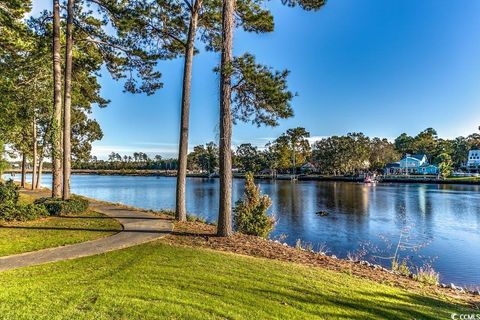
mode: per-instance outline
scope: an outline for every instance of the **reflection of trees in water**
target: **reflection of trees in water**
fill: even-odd
[[[406,227],[410,228],[412,233],[425,242],[431,242],[434,237],[434,227],[432,219],[433,217],[433,210],[432,199],[428,190],[429,186],[425,185],[412,185],[407,184],[396,186],[397,194],[394,198],[394,220],[399,232]]]
[[[416,207],[418,213],[415,217],[412,211],[412,220],[415,218],[422,221],[422,223],[415,220],[417,228],[422,228],[416,231],[418,232],[422,232],[426,238],[430,241],[434,238],[434,224],[433,220],[434,216],[434,210],[432,193],[429,190],[431,186],[423,185],[418,186],[418,204]]]
[[[275,205],[275,209],[279,219],[286,219],[287,222],[296,226],[301,225],[303,221],[304,215],[309,214],[305,208],[305,203],[310,200],[308,195],[304,195],[302,191],[304,185],[290,181],[278,181],[275,194],[270,195]]]
[[[339,182],[318,182],[313,186],[316,205],[316,210],[325,210],[331,214],[326,217],[315,216],[314,223],[309,228],[323,230],[320,232],[325,232],[325,240],[331,246],[341,250],[336,254],[346,254],[347,251],[355,247],[360,239],[364,238],[370,225],[366,222],[368,215],[369,206],[368,208],[369,195],[371,191],[369,187],[362,184]]]
[[[439,185],[436,191],[432,192],[431,196],[435,198],[435,212],[440,212],[447,208],[449,209],[454,208],[453,213],[456,219],[469,219],[473,215],[479,217],[478,213],[480,208],[479,196],[477,192],[480,191],[480,186],[476,185]],[[458,201],[456,197],[461,196],[466,201]]]
[[[215,180],[209,179],[197,179],[187,179],[187,191],[191,196],[187,197],[187,205],[189,208],[193,208],[194,211],[189,211],[190,214],[194,214],[202,217],[206,217],[210,221],[217,221],[218,208],[219,204],[218,203],[218,187]],[[194,201],[190,207],[190,201]]]
[[[345,214],[364,215],[368,213],[369,194],[371,186],[361,184],[341,182],[332,182],[330,183],[320,183],[316,186],[317,190],[317,205],[318,209],[326,209],[333,212]]]

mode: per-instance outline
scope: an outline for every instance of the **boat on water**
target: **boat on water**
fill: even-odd
[[[367,184],[374,184],[378,182],[375,177],[367,176],[364,179],[364,183]]]

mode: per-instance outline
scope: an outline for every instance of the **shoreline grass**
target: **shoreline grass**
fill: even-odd
[[[0,273],[0,314],[7,319],[124,319],[226,319],[276,318],[295,319],[317,318],[340,319],[434,319],[450,317],[450,312],[467,313],[469,309],[460,304],[410,293],[404,290],[337,272],[290,263],[218,252],[206,249],[180,247],[156,241],[146,244],[101,255]]]

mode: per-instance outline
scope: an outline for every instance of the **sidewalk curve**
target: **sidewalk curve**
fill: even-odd
[[[171,221],[162,219],[150,213],[127,209],[110,205],[93,203],[90,207],[92,210],[106,215],[120,222],[123,226],[123,230],[116,234],[108,237],[76,244],[53,248],[3,257],[0,257],[0,271],[2,271],[24,267],[59,261],[95,255],[111,251],[133,246],[154,240],[160,238],[169,233],[173,230],[173,225]]]

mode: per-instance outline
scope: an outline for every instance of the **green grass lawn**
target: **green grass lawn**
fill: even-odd
[[[155,242],[101,255],[0,273],[0,318],[5,319],[162,319],[166,318],[183,319],[338,319],[448,319],[451,312],[467,312],[458,305],[413,294],[385,285],[322,269],[201,249],[179,247]]]
[[[480,181],[480,177],[448,177],[447,180],[458,181],[462,181],[471,182],[475,181],[476,182]]]
[[[3,256],[70,244],[87,241],[107,236],[115,233],[121,230],[121,225],[116,221],[101,214],[94,212],[87,212],[82,214],[47,218],[34,221],[8,223],[0,222],[0,256]],[[24,197],[21,201],[25,201]]]

